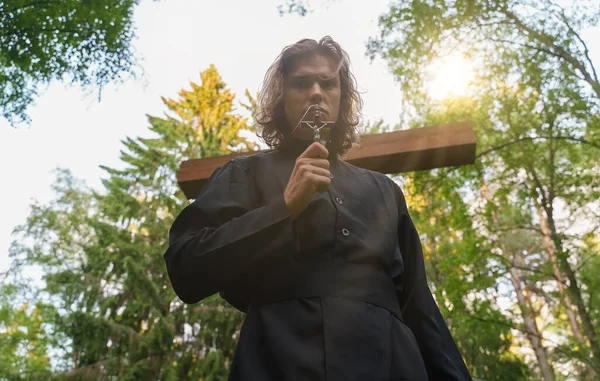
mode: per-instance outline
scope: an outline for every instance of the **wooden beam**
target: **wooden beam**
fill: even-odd
[[[359,145],[354,147],[344,156],[343,160],[356,166],[387,174],[398,173],[470,164],[474,163],[475,159],[476,139],[470,122],[464,122],[451,124],[361,136]],[[185,195],[190,199],[195,198],[201,190],[205,182],[215,170],[237,156],[252,155],[258,152],[243,152],[214,157],[184,161],[181,165],[178,175],[178,182]]]

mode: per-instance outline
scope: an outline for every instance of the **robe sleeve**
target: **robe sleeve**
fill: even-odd
[[[464,362],[428,287],[420,239],[416,229],[409,215],[405,199],[400,187],[394,183],[398,210],[398,238],[401,258],[397,258],[394,262],[398,265],[393,271],[399,302],[405,324],[409,327],[415,336],[430,380],[472,380]]]
[[[177,216],[169,232],[169,246],[164,256],[170,281],[178,297],[185,303],[195,303],[227,288],[252,265],[259,261],[267,261],[270,256],[283,255],[295,249],[297,242],[292,230],[292,220],[282,194],[265,205],[254,209],[254,188],[249,181],[248,170],[234,159],[215,171],[208,181],[200,195]]]

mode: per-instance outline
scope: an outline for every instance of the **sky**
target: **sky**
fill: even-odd
[[[213,63],[229,87],[242,99],[246,89],[255,94],[259,89],[266,70],[285,46],[307,37],[317,39],[326,35],[332,36],[350,55],[354,72],[365,103],[363,112],[366,120],[382,119],[391,124],[399,122],[400,92],[385,64],[380,61],[371,62],[365,55],[367,38],[377,35],[377,17],[387,10],[388,0],[346,0],[319,7],[307,18],[292,15],[280,16],[277,7],[285,0],[240,1],[150,0],[140,2],[135,11],[136,38],[134,46],[144,72],[139,78],[106,87],[99,102],[97,93],[52,82],[28,111],[33,123],[13,129],[6,120],[0,120],[0,194],[4,204],[0,216],[0,273],[9,267],[8,251],[14,227],[25,222],[32,202],[46,203],[54,198],[50,186],[54,180],[56,168],[66,168],[93,188],[101,189],[101,179],[106,175],[98,166],[120,167],[119,152],[126,137],[149,136],[147,115],[162,116],[166,110],[160,97],[175,98],[182,88],[189,88],[190,81],[200,83],[200,73]]]

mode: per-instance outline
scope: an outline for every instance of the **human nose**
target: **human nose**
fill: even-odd
[[[315,83],[310,89],[310,99],[313,104],[315,103],[319,103],[322,99],[322,91],[321,87],[319,83]]]

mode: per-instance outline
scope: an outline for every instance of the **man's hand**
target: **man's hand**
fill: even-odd
[[[292,219],[296,219],[306,208],[312,200],[317,192],[321,193],[326,192],[331,182],[328,157],[329,153],[327,149],[319,143],[315,142],[308,147],[297,159],[289,181],[284,192],[284,199],[289,210]]]

